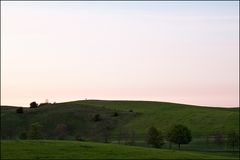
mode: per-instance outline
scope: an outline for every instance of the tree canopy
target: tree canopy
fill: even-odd
[[[188,144],[192,139],[191,132],[186,126],[180,125],[176,125],[174,126],[169,130],[168,135],[168,140],[173,143],[178,144],[178,148],[180,149],[180,145],[183,144]]]

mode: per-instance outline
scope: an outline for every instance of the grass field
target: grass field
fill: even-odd
[[[191,130],[194,137],[201,135],[206,135],[218,132],[227,133],[234,130],[239,132],[239,108],[223,108],[203,107],[179,104],[159,102],[141,101],[114,101],[86,100],[80,101],[62,103],[51,105],[47,105],[43,107],[32,109],[28,108],[24,109],[24,114],[16,114],[16,107],[1,107],[1,115],[2,137],[16,138],[22,132],[28,129],[31,123],[38,122],[43,125],[47,137],[55,137],[53,132],[57,124],[65,123],[69,128],[69,135],[73,137],[76,134],[80,132],[84,135],[92,135],[92,137],[97,137],[96,132],[100,133],[102,124],[107,124],[111,126],[111,132],[117,134],[120,129],[131,130],[139,134],[145,134],[150,126],[154,126],[165,133],[173,124],[182,124],[187,126]],[[96,123],[92,121],[95,114],[100,114],[103,119],[103,121]],[[119,117],[112,117],[114,112],[119,112]],[[129,110],[133,110],[133,112],[129,112]]]
[[[77,134],[81,134],[82,138],[88,141],[103,142],[104,140],[104,126],[110,126],[108,141],[112,143],[130,144],[132,137],[132,133],[134,133],[134,145],[138,146],[149,147],[146,143],[146,134],[149,127],[154,126],[163,132],[165,136],[167,130],[174,124],[182,124],[187,126],[192,132],[193,138],[191,142],[186,145],[182,145],[182,149],[186,150],[205,151],[228,151],[232,151],[232,147],[225,143],[220,145],[216,144],[212,138],[208,139],[207,136],[217,132],[227,133],[234,130],[239,132],[239,108],[220,108],[202,107],[189,105],[169,103],[160,102],[138,101],[115,101],[85,100],[83,101],[78,101],[53,104],[34,109],[24,108],[24,113],[20,114],[16,113],[16,107],[1,107],[1,139],[18,139],[21,132],[27,131],[30,127],[31,123],[38,122],[43,126],[43,137],[46,139],[58,139],[55,129],[58,124],[66,124],[68,128],[67,136],[63,139],[69,140],[73,140]],[[102,120],[97,122],[93,121],[93,116],[100,113]],[[167,141],[162,148],[168,149],[169,145]],[[115,112],[119,113],[117,117],[112,116]],[[177,148],[177,146],[172,143],[172,148]],[[121,131],[121,140],[118,139]],[[129,112],[131,110],[134,112]],[[235,149],[240,149],[236,147]]]
[[[1,159],[238,159],[239,154],[235,155],[228,153],[205,152],[183,151],[172,150],[137,147],[123,145],[111,144],[97,143],[89,142],[67,141],[62,141],[44,140],[34,141],[26,140],[28,141],[3,140],[1,143]]]

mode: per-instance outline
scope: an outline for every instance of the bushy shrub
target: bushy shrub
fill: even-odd
[[[38,106],[39,105],[35,102],[31,102],[30,104],[30,108],[37,108]]]
[[[151,145],[156,148],[161,148],[161,147],[164,143],[163,136],[160,130],[159,132],[155,127],[150,127],[152,128],[149,128],[147,136],[147,143]]]
[[[37,121],[36,123],[32,123],[31,127],[29,131],[29,138],[32,139],[41,139],[42,137],[42,125],[40,125]]]

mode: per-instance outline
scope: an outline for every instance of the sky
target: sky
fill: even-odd
[[[213,2],[205,1],[186,2],[182,1],[128,2],[115,1],[109,2],[53,1],[39,2],[35,1],[13,2],[1,1],[1,105],[29,106],[30,102],[35,101],[42,104],[47,98],[49,102],[61,102],[88,99],[123,100],[142,100],[172,102],[205,106],[222,107],[239,107],[239,3],[235,1],[218,1]]]

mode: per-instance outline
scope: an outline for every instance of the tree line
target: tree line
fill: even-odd
[[[164,136],[163,132],[154,127],[150,127],[147,132],[146,137],[146,143],[150,146],[156,148],[162,148],[162,147],[167,141],[169,144],[169,148],[171,148],[171,144],[173,144],[177,145],[179,150],[181,149],[181,145],[184,144],[188,144],[192,141],[192,137],[191,132],[186,126],[179,124],[171,127],[168,131],[166,135]],[[26,132],[22,132],[19,136],[20,139],[33,139],[35,140],[40,139],[44,139],[43,132],[42,128],[44,127],[39,123],[37,122],[31,124],[30,128]],[[239,134],[236,132],[232,132],[228,134],[227,134],[224,140],[226,140],[227,144],[232,147],[232,148],[233,153],[237,147],[238,149],[239,145]],[[65,139],[67,136],[69,132],[68,130],[68,126],[64,124],[58,124],[54,130],[58,139]],[[135,132],[130,132],[129,140],[129,142],[124,144],[134,145],[135,143],[135,136],[136,136]],[[104,142],[107,143],[109,142],[110,135],[108,131],[104,132],[102,133],[104,133],[102,137]],[[85,141],[84,137],[80,134],[76,134],[75,139],[79,141]],[[217,144],[222,143],[223,139],[220,140],[218,136],[216,136],[212,138],[214,138],[214,142]],[[122,137],[118,136],[119,144],[120,142]]]

